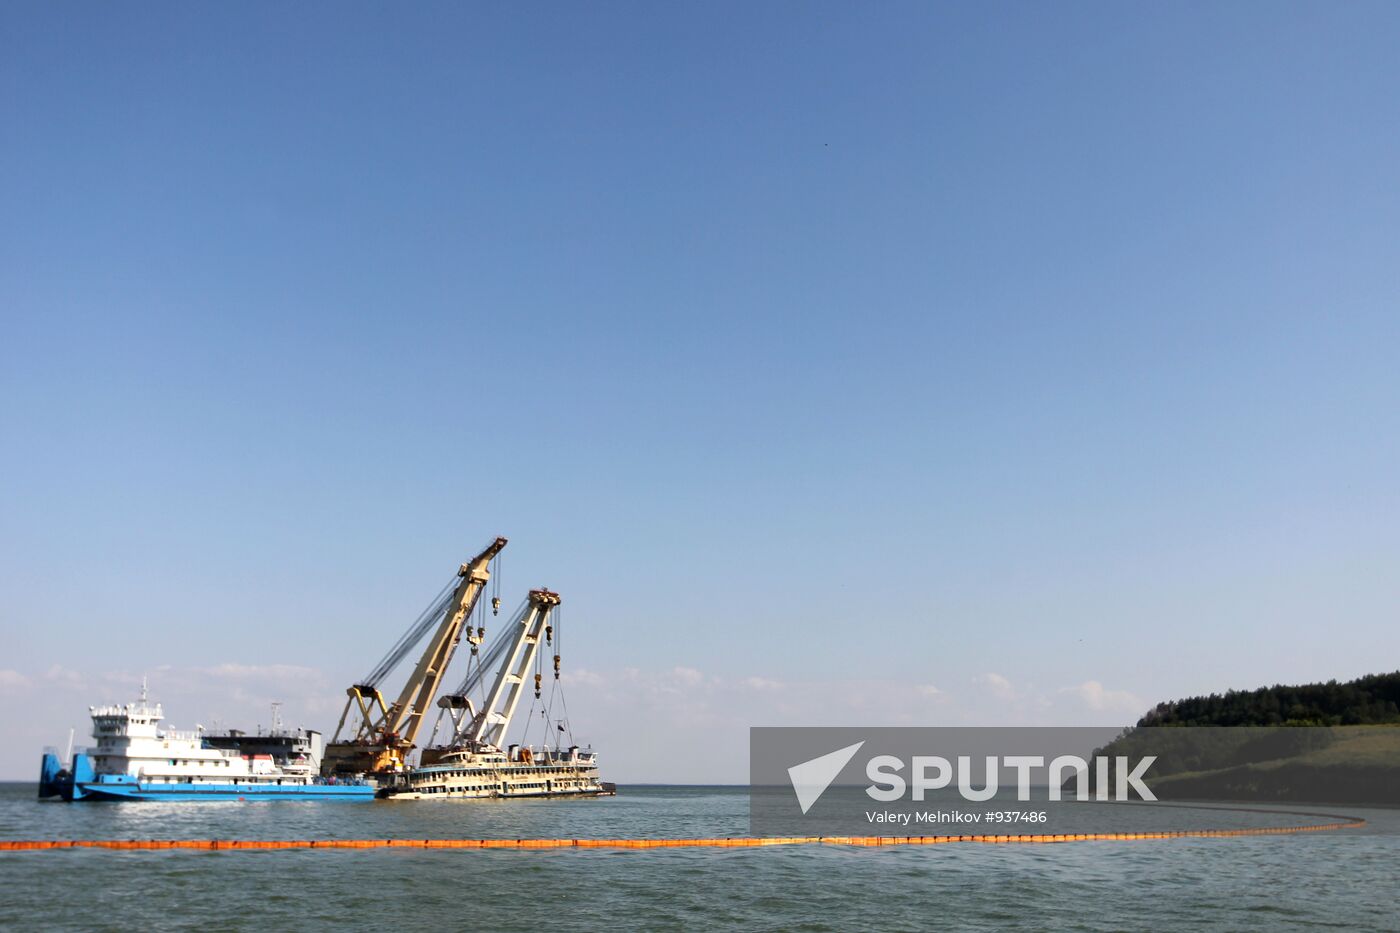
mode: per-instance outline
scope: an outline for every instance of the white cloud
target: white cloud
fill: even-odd
[[[574,668],[561,671],[561,678],[566,685],[575,684],[591,687],[602,687],[608,680],[603,674],[583,668]]]
[[[1000,699],[1008,700],[1013,699],[1017,696],[1017,692],[1009,680],[1001,675],[993,672],[989,672],[974,677],[974,682],[987,687],[993,695]]]
[[[268,724],[272,702],[281,703],[285,723],[332,730],[344,705],[344,695],[321,670],[307,666],[287,664],[249,664],[231,661],[205,666],[156,665],[145,671],[115,670],[88,675],[55,665],[43,677],[48,683],[64,688],[70,700],[58,705],[68,710],[85,710],[89,704],[124,703],[136,700],[145,681],[151,701],[162,704],[168,725],[187,726],[192,720],[243,729]]]
[[[700,685],[704,680],[704,675],[699,671],[695,669],[681,666],[678,666],[672,669],[672,675],[678,683],[686,686],[693,687]]]
[[[602,754],[605,770],[624,781],[743,783],[747,778],[749,731],[752,726],[852,726],[949,725],[963,721],[952,697],[930,683],[891,681],[884,678],[788,681],[758,674],[718,673],[687,667],[665,667],[649,670],[626,668],[610,671],[576,669],[563,673],[574,732],[581,742],[593,742]],[[657,756],[654,749],[698,742],[708,750],[706,755]]]
[[[45,680],[51,684],[62,687],[76,689],[86,687],[86,679],[79,672],[54,664],[43,675]]]
[[[593,743],[602,754],[607,778],[616,780],[742,783],[747,777],[749,731],[752,726],[844,726],[1057,725],[1132,721],[1146,706],[1130,692],[1107,689],[1098,680],[1049,691],[987,671],[956,690],[917,680],[899,681],[884,678],[785,680],[748,672],[719,673],[677,665],[647,669],[629,667],[607,670],[565,667],[562,676],[575,735],[581,744]],[[178,727],[197,723],[245,729],[268,724],[269,703],[280,700],[285,723],[332,731],[346,702],[339,683],[318,668],[291,664],[251,664],[232,660],[200,667],[156,666],[147,671],[151,698],[160,702]],[[84,732],[88,705],[134,700],[144,673],[131,671],[81,672],[56,665],[43,672],[0,670],[0,692],[16,693],[41,685],[51,693],[34,741],[55,741],[76,724]],[[710,750],[706,755],[656,755],[656,749],[698,743]],[[29,760],[0,760],[6,773],[27,774]]]
[[[303,666],[282,664],[262,665],[249,665],[233,663],[225,663],[207,668],[195,668],[194,672],[222,679],[242,681],[269,681],[324,682],[325,678],[321,672],[315,669]]]
[[[1075,686],[1063,688],[1058,692],[1076,699],[1089,709],[1098,712],[1142,713],[1148,704],[1130,692],[1108,690],[1097,680],[1089,680]]]

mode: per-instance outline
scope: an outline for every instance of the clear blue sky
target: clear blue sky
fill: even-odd
[[[1396,4],[746,4],[138,5],[10,3],[0,9],[0,611],[0,776],[28,777],[43,741],[62,742],[90,703],[123,698],[142,672],[158,672],[177,725],[212,715],[253,718],[274,695],[307,724],[332,729],[343,685],[364,673],[462,560],[498,532],[512,538],[503,563],[508,602],[541,583],[563,592],[580,722],[626,779],[743,779],[743,772],[671,772],[645,761],[637,735],[696,739],[743,753],[745,726],[787,722],[1131,721],[1144,703],[1189,693],[1400,668],[1400,71]]]

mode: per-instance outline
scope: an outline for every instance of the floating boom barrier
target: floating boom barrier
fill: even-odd
[[[1349,818],[1343,821],[1299,826],[1120,833],[1002,835],[754,837],[647,839],[376,839],[276,840],[0,840],[0,851],[71,849],[167,850],[171,849],[236,851],[290,849],[362,849],[385,848],[429,849],[557,849],[566,848],[633,849],[710,847],[731,848],[806,845],[829,845],[871,847],[948,844],[957,843],[1014,844],[1250,837],[1340,830],[1365,826],[1365,819]]]

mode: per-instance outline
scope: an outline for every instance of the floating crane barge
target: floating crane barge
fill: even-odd
[[[554,641],[553,615],[561,601],[558,594],[542,588],[530,591],[526,603],[487,655],[469,672],[458,690],[441,698],[437,703],[451,721],[452,733],[447,744],[423,749],[420,764],[377,792],[382,799],[416,799],[577,796],[598,796],[615,794],[615,786],[599,781],[595,754],[575,746],[533,748],[527,745],[504,745],[532,667],[539,667],[541,644]],[[479,710],[469,697],[471,690],[482,683],[483,675],[497,657],[501,661],[496,677]],[[542,673],[534,673],[535,699],[541,699]],[[553,658],[558,679],[559,654]]]
[[[534,589],[484,655],[480,649],[485,640],[484,604],[478,603],[507,539],[498,538],[470,562],[462,565],[456,576],[368,676],[348,689],[348,700],[334,739],[326,749],[322,773],[331,776],[368,778],[378,784],[378,797],[395,800],[583,796],[614,795],[616,786],[599,780],[596,753],[572,743],[567,718],[552,719],[553,699],[559,692],[560,658],[556,628],[560,595],[547,589]],[[545,729],[553,728],[537,748],[523,742],[507,745],[507,735],[533,668],[534,700],[542,700],[542,645],[553,645],[554,688],[548,703],[539,708]],[[464,636],[470,648],[466,674],[457,689],[436,700],[440,711],[429,747],[422,749],[416,766],[409,760],[428,711],[456,648]],[[431,629],[433,634],[395,704],[386,704],[378,685]],[[472,693],[484,689],[489,669],[500,661],[490,689],[474,703]],[[449,729],[445,743],[433,744],[445,716]],[[477,627],[470,624],[475,610],[482,616]],[[499,594],[491,599],[493,611],[499,611]],[[348,719],[354,731],[344,732]]]

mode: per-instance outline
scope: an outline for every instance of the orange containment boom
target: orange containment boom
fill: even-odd
[[[132,850],[192,849],[199,850],[343,849],[388,848],[441,849],[675,848],[690,847],[749,847],[811,845],[883,846],[961,843],[1059,843],[1089,841],[1161,840],[1188,838],[1222,838],[1290,834],[1336,830],[1365,826],[1364,819],[1349,818],[1338,822],[1298,826],[1237,829],[1118,833],[1003,835],[766,837],[643,839],[387,839],[256,840],[0,840],[0,851],[94,848]]]

